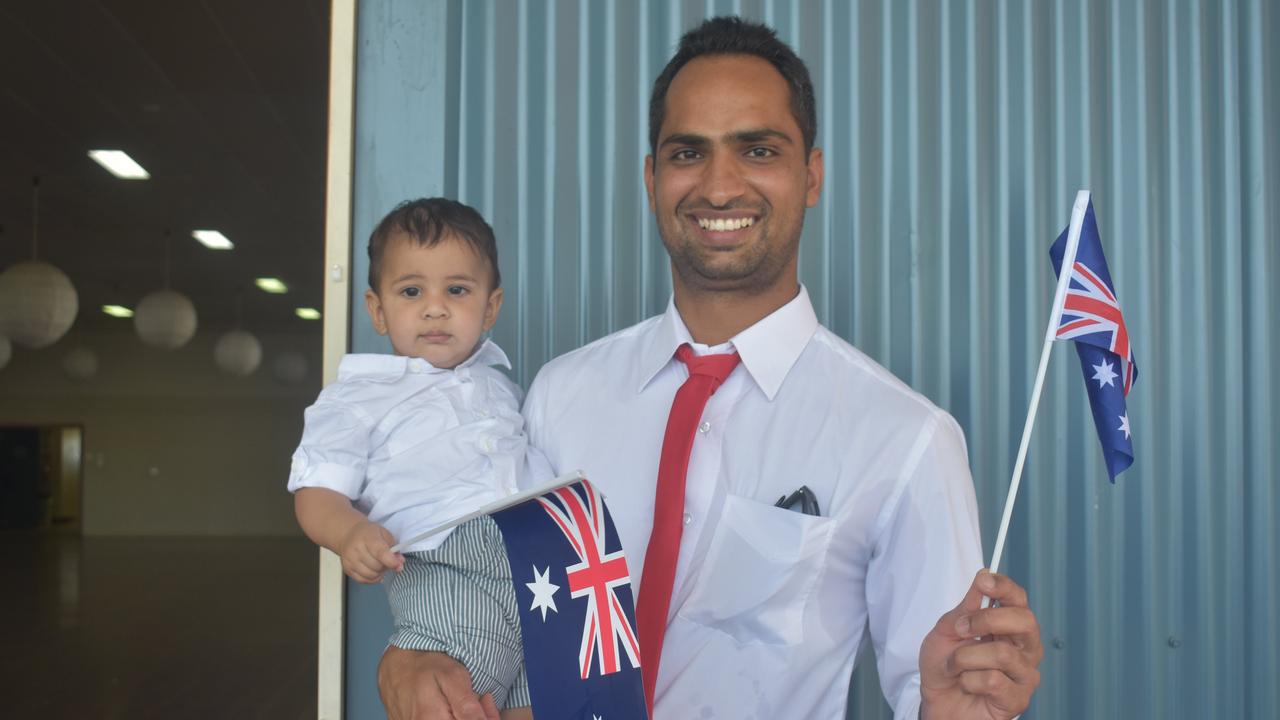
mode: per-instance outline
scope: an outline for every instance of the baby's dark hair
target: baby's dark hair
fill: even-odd
[[[403,202],[384,217],[371,234],[368,247],[369,263],[368,277],[369,287],[378,293],[381,273],[381,264],[386,244],[395,233],[403,233],[421,245],[431,248],[450,235],[467,244],[489,263],[493,280],[491,290],[501,287],[496,242],[492,228],[475,208],[447,198],[433,197]]]

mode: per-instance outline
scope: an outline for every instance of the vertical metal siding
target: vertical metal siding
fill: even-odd
[[[736,12],[770,23],[809,63],[817,91],[827,178],[822,201],[806,218],[800,270],[822,320],[956,416],[966,430],[988,548],[994,536],[1052,292],[1046,247],[1066,224],[1076,188],[1090,188],[1143,375],[1130,399],[1138,461],[1113,487],[1106,481],[1074,351],[1056,348],[1010,542],[1007,570],[1029,588],[1048,648],[1032,717],[1280,717],[1276,470],[1280,404],[1271,368],[1279,345],[1277,270],[1280,60],[1271,40],[1280,36],[1280,10],[1266,0],[1045,0],[1034,2],[704,0],[638,2],[459,0],[367,0],[361,4],[357,107],[355,256],[377,217],[406,196],[444,191],[480,208],[498,232],[508,303],[494,336],[512,355],[518,380],[526,385],[547,359],[661,311],[670,292],[669,268],[641,184],[650,86],[684,29],[710,14]],[[852,716],[887,717],[868,661],[853,684]],[[364,685],[353,690],[351,715],[380,707]],[[382,349],[357,313],[355,349]]]

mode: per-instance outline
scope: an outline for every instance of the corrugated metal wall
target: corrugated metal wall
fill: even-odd
[[[498,231],[508,303],[496,332],[526,385],[546,359],[662,310],[670,291],[669,268],[644,201],[647,90],[685,28],[711,14],[738,13],[770,23],[809,62],[817,90],[828,176],[822,202],[807,217],[800,269],[823,321],[954,414],[966,429],[988,549],[992,543],[1030,391],[1052,288],[1046,248],[1067,222],[1076,189],[1090,188],[1142,374],[1129,403],[1138,461],[1113,487],[1106,481],[1074,353],[1062,346],[1054,354],[1005,567],[1030,590],[1048,648],[1033,718],[1278,717],[1277,534],[1280,403],[1271,370],[1280,336],[1277,235],[1280,200],[1280,59],[1271,41],[1280,36],[1280,8],[1267,0],[1203,2],[1141,0],[1013,2],[782,2],[550,2],[365,0],[360,7],[355,198],[356,256],[378,216],[405,197],[442,192],[478,206]],[[381,599],[353,592],[348,675],[350,717],[378,714],[368,680]],[[870,663],[863,663],[850,705],[856,718],[884,717]],[[383,349],[361,318],[353,330],[357,350]]]

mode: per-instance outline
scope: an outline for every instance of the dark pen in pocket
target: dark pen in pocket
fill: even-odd
[[[801,514],[816,516],[820,515],[819,506],[815,495],[807,486],[803,485],[788,495],[781,496],[775,504],[776,508],[791,509],[799,502]]]

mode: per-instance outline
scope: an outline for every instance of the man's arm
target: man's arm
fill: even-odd
[[[962,431],[946,413],[934,410],[919,427],[918,435],[901,448],[902,464],[896,485],[887,496],[890,500],[878,516],[874,530],[874,548],[868,564],[864,590],[867,605],[870,636],[874,644],[882,689],[896,720],[916,720],[921,704],[919,656],[922,642],[941,616],[953,608],[983,562],[976,501]]]
[[[984,570],[979,572],[965,597],[957,607],[942,616],[922,644],[920,656],[922,706],[920,720],[971,718],[1007,720],[1025,711],[1040,680],[1038,669],[1043,653],[1038,624],[1028,605],[1026,592],[1010,579]],[[998,607],[979,609],[983,594],[990,596]]]
[[[883,688],[898,720],[921,718],[1008,720],[1024,710],[1040,679],[1036,667],[1042,655],[1038,627],[1021,588],[1007,578],[984,573],[972,575],[983,563],[975,500],[963,435],[955,421],[939,410],[921,432],[908,456],[894,504],[882,513],[876,535],[876,551],[868,569],[866,587],[871,635],[876,646]],[[979,611],[983,591],[1003,606]],[[982,587],[993,582],[988,593]]]
[[[390,646],[383,655],[378,668],[379,692],[390,720],[499,720],[499,713],[491,694],[478,698],[473,690],[470,675],[464,666],[443,653],[412,651]]]

